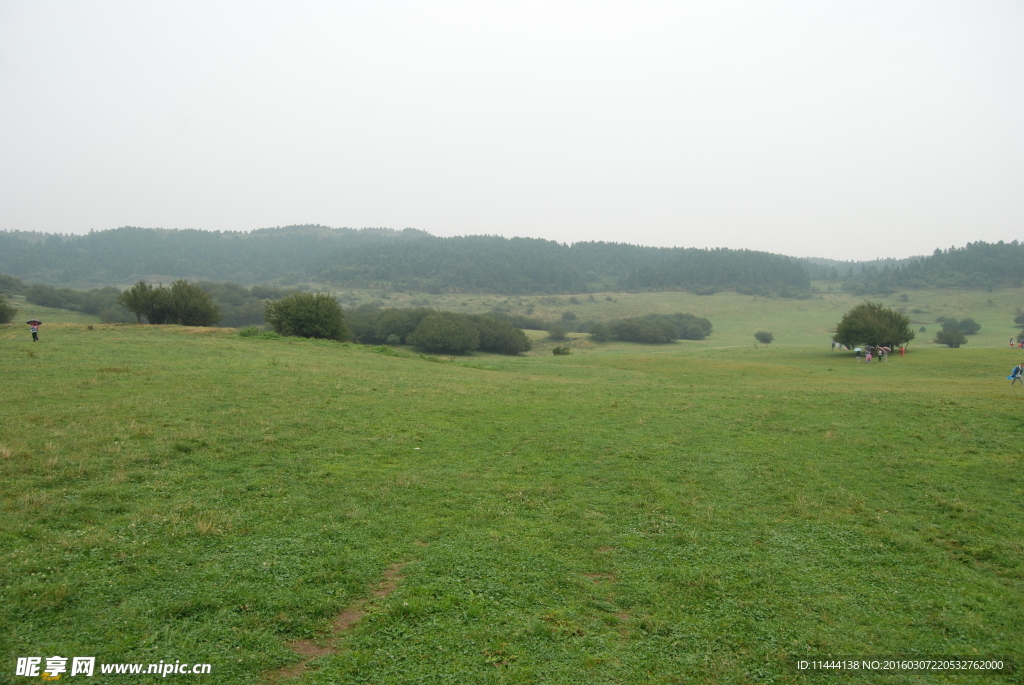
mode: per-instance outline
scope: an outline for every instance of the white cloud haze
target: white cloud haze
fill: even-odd
[[[859,259],[929,253],[938,246],[1020,238],[1024,208],[1024,4],[1017,2],[438,2],[212,3],[182,2],[0,2],[0,229],[77,232],[125,225],[238,230],[293,223],[420,228],[439,235],[475,234],[528,235],[564,241],[603,240],[659,245],[744,247],[796,255]]]

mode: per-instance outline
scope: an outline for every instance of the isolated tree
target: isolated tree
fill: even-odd
[[[122,292],[117,298],[118,303],[137,317],[137,323],[141,324],[141,320],[143,316],[148,317],[153,301],[153,287],[141,280],[130,288]]]
[[[566,339],[566,328],[560,324],[553,324],[548,327],[548,338],[557,341],[562,341]]]
[[[172,324],[177,322],[175,318],[176,314],[173,305],[170,290],[161,286],[152,289],[151,296],[151,301],[147,312],[146,317],[150,324],[160,325],[167,324]]]
[[[849,347],[863,344],[880,345],[894,347],[914,339],[915,333],[910,327],[910,321],[908,317],[879,303],[869,301],[858,305],[846,313],[836,329],[833,339]]]
[[[957,325],[957,328],[962,331],[966,335],[972,335],[977,333],[982,326],[972,318],[968,317],[960,320]]]
[[[980,331],[981,325],[972,318],[965,318],[961,320],[953,318],[939,317],[935,320],[942,324],[944,328],[957,329],[961,331],[966,335],[972,335]]]
[[[762,330],[755,333],[754,336],[756,340],[764,344],[771,344],[774,340],[774,336],[771,332]]]
[[[328,294],[318,293],[294,293],[279,300],[267,302],[265,306],[265,319],[280,335],[324,339],[343,340],[348,338],[349,333],[345,324],[344,315],[336,300]]]
[[[211,296],[199,287],[184,280],[178,280],[171,284],[169,291],[170,299],[170,306],[173,313],[172,322],[187,326],[212,326],[220,321],[220,313]]]
[[[414,332],[407,337],[408,343],[428,351],[449,354],[462,354],[478,348],[480,344],[480,335],[476,327],[466,317],[447,312],[439,312],[428,316],[424,318]]]
[[[968,343],[965,333],[958,327],[948,322],[943,324],[943,328],[936,334],[935,342],[939,344],[943,344],[950,348],[958,348],[963,344]]]
[[[17,312],[17,306],[9,302],[3,294],[0,294],[0,324],[10,323]]]

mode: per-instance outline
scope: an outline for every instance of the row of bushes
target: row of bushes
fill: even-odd
[[[531,343],[524,332],[506,319],[490,315],[473,315],[444,312],[429,308],[393,308],[381,309],[371,305],[363,305],[344,314],[352,339],[363,344],[409,344],[433,352],[452,354],[461,354],[476,349],[501,354],[515,355],[531,349]]]
[[[168,289],[161,285],[154,287],[141,280],[131,288],[118,293],[116,300],[123,308],[134,314],[138,323],[144,316],[150,324],[177,324],[189,326],[213,326],[220,321],[221,315],[210,294],[185,280],[174,281]]]
[[[624,341],[657,344],[673,342],[680,339],[689,340],[703,340],[712,332],[712,324],[708,319],[687,313],[677,313],[670,315],[654,314],[642,317],[634,317],[617,320],[607,324],[591,324],[589,331],[592,339],[598,342],[614,339]]]

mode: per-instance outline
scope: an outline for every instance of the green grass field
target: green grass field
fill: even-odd
[[[984,326],[965,348],[953,351],[916,341],[906,358],[868,366],[829,349],[828,329],[856,299],[768,300],[728,294],[619,294],[580,318],[609,318],[639,311],[688,311],[710,317],[717,330],[708,340],[655,347],[576,340],[572,356],[553,357],[543,340],[529,356],[432,359],[402,350],[290,339],[241,339],[230,330],[46,323],[35,346],[24,325],[0,327],[0,503],[0,651],[4,656],[0,682],[31,682],[13,675],[16,656],[95,656],[99,662],[209,661],[211,676],[96,676],[91,682],[254,683],[275,680],[274,670],[304,661],[289,645],[301,639],[336,649],[310,661],[297,683],[367,683],[1019,682],[1024,664],[1024,390],[1003,379],[1024,354],[1007,348],[1017,290],[991,293],[909,293],[914,321],[971,314]],[[806,674],[793,669],[794,659],[827,656],[1000,656],[1018,662],[1014,675]],[[361,599],[367,617],[337,635],[331,628],[336,617]],[[395,564],[403,564],[393,592],[379,598],[372,592]],[[752,332],[773,329],[778,344],[754,347]]]

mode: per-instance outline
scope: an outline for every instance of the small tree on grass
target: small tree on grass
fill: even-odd
[[[960,320],[953,318],[940,317],[935,320],[942,324],[943,328],[956,329],[960,330],[966,335],[972,335],[977,333],[982,326],[972,318],[967,318]]]
[[[557,341],[562,341],[566,339],[566,331],[565,327],[559,324],[555,324],[548,327],[548,338]]]
[[[774,341],[774,336],[771,332],[762,330],[755,333],[754,335],[755,339],[763,344],[770,344]]]
[[[950,348],[958,348],[963,344],[968,342],[965,333],[954,325],[950,325],[949,323],[945,323],[940,331],[936,335],[935,342],[939,344],[943,344]]]
[[[886,308],[881,303],[865,302],[847,312],[837,327],[833,339],[849,347],[853,347],[859,344],[879,345],[895,347],[914,339],[915,333],[910,327],[910,321],[908,317],[892,309]]]
[[[9,302],[4,295],[0,294],[0,324],[10,323],[13,319],[17,312],[17,306]]]
[[[219,310],[209,293],[185,280],[178,280],[171,284],[170,293],[170,306],[173,313],[173,321],[179,324],[187,326],[212,326],[218,323],[221,317]]]
[[[118,303],[137,317],[137,323],[141,323],[142,316],[146,316],[148,321],[153,299],[153,287],[141,280],[130,288],[122,292],[117,298]]]
[[[336,300],[327,293],[295,293],[276,301],[266,301],[264,319],[281,335],[336,340],[346,340],[349,335],[344,319],[344,315]]]

